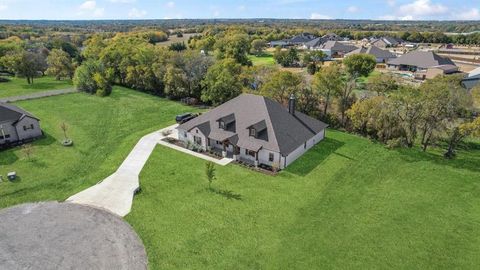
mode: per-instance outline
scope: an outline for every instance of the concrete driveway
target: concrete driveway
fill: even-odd
[[[45,202],[46,203],[24,204],[9,208],[0,210],[0,269],[7,269],[11,270],[24,269],[126,269],[142,270],[147,269],[147,258],[143,244],[129,224],[124,221],[119,217],[106,211],[81,205],[67,203]]]

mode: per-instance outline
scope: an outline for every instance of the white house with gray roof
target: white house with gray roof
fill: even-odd
[[[466,77],[464,78],[462,82],[465,88],[470,89],[474,88],[475,86],[480,85],[480,67],[478,68],[477,68],[468,73]]]
[[[348,56],[356,54],[366,54],[373,55],[376,59],[377,63],[386,63],[392,59],[396,58],[396,55],[387,50],[384,50],[375,46],[371,46],[369,47],[362,47],[355,50],[351,52],[346,54],[345,56]]]
[[[18,107],[11,104],[5,103],[0,102],[0,147],[6,145],[19,143],[35,139],[42,136],[42,131],[39,123],[39,119],[28,112]]]
[[[178,131],[178,139],[186,143],[196,144],[202,149],[222,152],[226,156],[231,156],[235,159],[256,165],[264,164],[270,166],[276,166],[282,169],[290,164],[323,139],[325,135],[326,124],[295,110],[295,97],[290,98],[288,108],[266,97],[250,94],[243,94],[177,127]]]

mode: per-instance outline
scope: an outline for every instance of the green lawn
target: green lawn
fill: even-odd
[[[447,161],[440,156],[440,151],[425,153],[415,149],[387,150],[382,146],[356,136],[330,130],[326,139],[279,175],[273,178],[235,165],[217,166],[217,179],[214,185],[215,189],[224,191],[222,195],[207,190],[207,181],[204,175],[204,161],[170,149],[158,146],[141,174],[141,191],[134,199],[133,210],[126,218],[138,232],[146,246],[151,269],[461,269],[476,269],[480,263],[480,144],[471,144],[470,152],[461,151],[457,160]]]
[[[0,184],[0,208],[26,202],[53,200],[63,200],[76,193],[96,183],[115,171],[139,139],[144,135],[173,123],[175,114],[192,110],[180,104],[128,89],[116,87],[110,97],[102,98],[82,93],[78,93],[21,102],[16,103],[41,119],[41,125],[47,137],[33,143],[34,147],[33,159],[27,160],[20,147],[0,152],[0,174],[4,176],[11,171],[16,171],[20,178],[18,182],[11,182],[5,181]],[[63,137],[60,125],[64,120],[69,127],[68,135],[74,140],[74,146],[70,148],[62,147],[59,142]]]
[[[249,55],[248,57],[252,62],[253,66],[254,65],[275,66],[276,64],[272,54],[268,53],[264,53],[264,54],[257,56],[253,55]]]
[[[25,78],[11,77],[5,77],[11,80],[8,82],[0,82],[0,98],[5,97],[17,96],[21,95],[25,95],[37,92],[52,90],[72,88],[73,86],[71,80],[63,80],[57,81],[52,77],[44,76],[46,77],[35,78],[33,84],[28,84]]]

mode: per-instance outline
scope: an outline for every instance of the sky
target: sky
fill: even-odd
[[[280,18],[303,19],[367,19],[390,20],[480,20],[480,0],[365,0],[361,1],[343,0],[339,1],[327,0],[239,0],[235,1],[223,0],[94,0],[0,0],[0,19],[27,19],[68,20],[101,19],[156,19],[199,18]]]

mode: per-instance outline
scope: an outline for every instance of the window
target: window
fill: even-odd
[[[194,135],[194,140],[195,144],[201,145],[202,143],[201,137],[195,136]]]
[[[225,123],[223,121],[219,121],[219,128],[224,129],[225,129]]]
[[[307,146],[307,142],[305,142],[304,144],[304,148],[305,150]]]
[[[250,136],[255,137],[256,135],[256,130],[252,128],[251,127],[249,134]]]
[[[254,157],[256,157],[256,152],[254,151],[248,150],[246,149],[245,151],[247,156],[248,155]]]
[[[32,124],[30,125],[31,129],[34,129],[34,125]]]
[[[0,140],[6,139],[10,138],[10,135],[8,134],[4,134],[6,135],[0,135]]]
[[[269,161],[272,162],[274,161],[274,154],[273,153],[269,153]]]
[[[187,138],[188,134],[187,136],[187,132],[184,132],[184,137]]]

